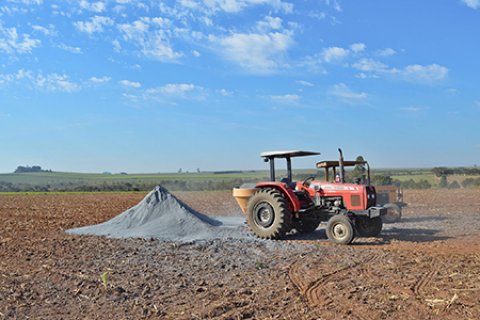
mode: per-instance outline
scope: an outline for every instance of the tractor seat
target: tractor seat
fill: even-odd
[[[291,181],[291,180],[287,178],[283,178],[279,181],[283,183],[284,183],[290,188],[294,190],[295,190],[296,186],[296,183]]]

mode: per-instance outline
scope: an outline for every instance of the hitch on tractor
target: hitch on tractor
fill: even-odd
[[[368,168],[368,185],[346,183],[345,166],[355,162],[345,161],[341,149],[339,149],[339,161],[326,161],[317,163],[317,168],[325,168],[325,181],[319,181],[313,176],[299,182],[293,182],[291,163],[291,158],[318,155],[318,152],[302,151],[285,151],[263,152],[260,156],[270,164],[270,181],[256,183],[255,188],[245,189],[239,188],[233,189],[233,194],[242,210],[246,215],[247,223],[253,232],[262,239],[280,239],[293,229],[300,233],[309,233],[315,231],[321,222],[327,222],[327,237],[335,243],[346,244],[353,242],[355,234],[362,236],[376,236],[382,231],[382,216],[386,213],[386,209],[376,205],[376,195],[375,188],[370,185],[370,172]],[[275,178],[275,158],[287,159],[287,177],[277,182]],[[333,169],[333,177],[339,167],[339,179],[330,182],[329,169]]]

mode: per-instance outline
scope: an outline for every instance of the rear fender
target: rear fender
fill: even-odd
[[[284,194],[285,198],[288,202],[292,213],[298,212],[300,210],[301,206],[300,202],[295,194],[292,189],[286,186],[286,184],[279,182],[260,182],[256,184],[256,188],[272,188],[277,190]]]

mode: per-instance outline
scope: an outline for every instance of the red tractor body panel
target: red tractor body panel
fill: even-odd
[[[291,188],[287,187],[288,186],[284,183],[280,182],[259,182],[256,184],[256,188],[273,188],[278,190],[283,193],[286,197],[290,206],[291,213],[292,212],[297,212],[300,210],[301,206],[300,201]]]
[[[344,207],[351,211],[360,210],[365,210],[376,204],[372,201],[368,201],[375,198],[369,199],[369,197],[375,197],[375,192],[374,187],[356,184],[340,183],[332,183],[321,181],[312,181],[310,185],[307,189],[312,198],[318,192],[321,197],[337,197],[342,198]]]
[[[350,211],[357,211],[366,210],[370,207],[375,206],[375,190],[373,186],[368,186],[356,184],[338,183],[332,183],[313,180],[308,187],[307,187],[300,182],[297,182],[294,190],[286,184],[281,182],[260,182],[256,184],[256,188],[273,188],[283,193],[288,201],[292,213],[298,212],[302,208],[302,204],[295,191],[305,191],[313,199],[318,196],[326,198],[337,198],[341,199],[343,206]]]

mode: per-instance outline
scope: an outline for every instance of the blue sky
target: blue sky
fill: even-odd
[[[310,1],[266,0],[207,0],[147,1],[113,0],[86,1],[5,0],[0,2],[0,144],[2,152],[0,172],[11,172],[19,165],[38,165],[58,171],[103,172],[166,172],[184,170],[266,169],[258,154],[264,150],[301,149],[322,152],[321,157],[298,160],[293,165],[312,168],[316,160],[337,158],[336,148],[342,147],[347,158],[363,155],[375,167],[469,166],[480,163],[480,93],[478,89],[480,69],[480,0],[363,1],[322,0]]]

